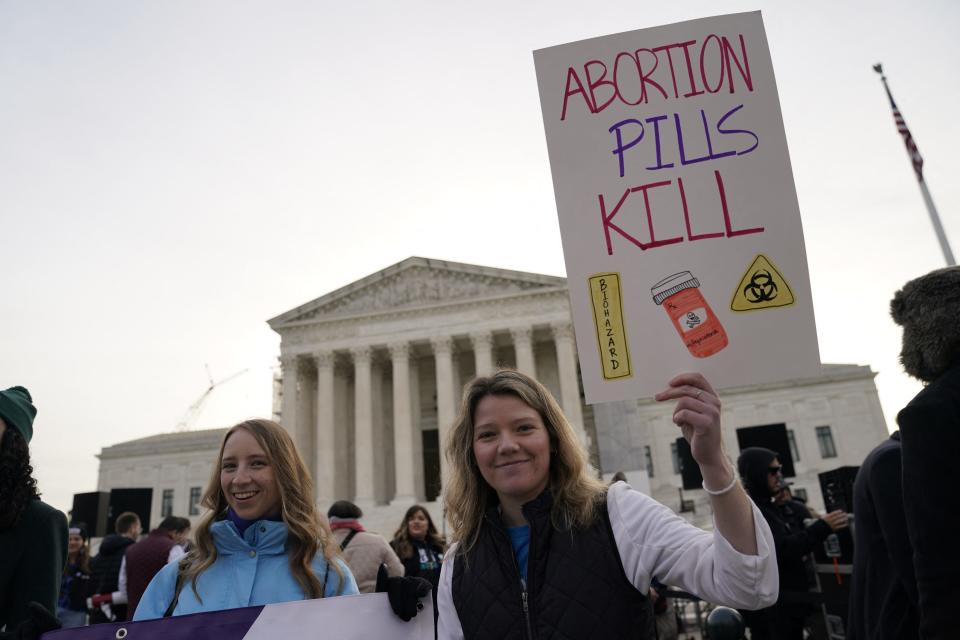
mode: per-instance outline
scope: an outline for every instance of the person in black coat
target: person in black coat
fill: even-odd
[[[809,591],[808,576],[804,558],[832,532],[847,526],[847,515],[841,511],[834,511],[806,527],[794,517],[787,517],[774,500],[783,485],[782,469],[776,452],[760,447],[751,447],[743,450],[738,459],[738,470],[747,491],[760,510],[771,530],[775,544],[780,581],[778,602],[773,606],[759,611],[741,611],[753,640],[779,639],[786,640],[803,640],[804,619],[810,613],[810,605],[791,599],[791,595]]]
[[[848,640],[912,640],[918,638],[919,618],[917,587],[914,573],[912,547],[909,540],[901,484],[901,454],[900,433],[896,432],[872,451],[861,464],[854,486],[854,512],[857,516],[854,531],[854,556],[851,595],[849,601]]]
[[[89,624],[95,624],[127,620],[127,598],[126,593],[119,591],[119,576],[126,548],[136,542],[142,532],[142,526],[139,517],[134,512],[124,512],[118,516],[115,525],[116,534],[107,535],[101,543],[98,554],[90,563],[91,572],[88,584],[88,606],[90,610]]]
[[[29,446],[33,433],[34,418],[37,412],[28,389],[19,386],[0,391],[0,638],[36,638],[43,632],[60,626],[52,614],[56,609],[61,577],[67,558],[67,521],[64,514],[41,501],[30,460]]]
[[[960,267],[947,267],[908,282],[891,300],[891,316],[904,329],[900,361],[908,374],[924,382],[926,386],[898,415],[902,445],[902,482],[908,535],[912,548],[920,617],[920,638],[960,639],[960,616],[956,612],[960,599],[960,547],[957,542],[960,520],[954,485],[957,452],[960,448]]]

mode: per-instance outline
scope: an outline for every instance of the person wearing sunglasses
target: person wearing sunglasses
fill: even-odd
[[[792,599],[791,595],[810,590],[804,558],[832,533],[848,526],[848,515],[841,511],[834,511],[806,526],[784,515],[774,500],[784,484],[781,465],[776,452],[760,447],[751,447],[743,450],[738,459],[738,470],[745,488],[770,527],[775,546],[780,580],[778,601],[771,607],[757,611],[742,611],[753,640],[803,640],[804,620],[810,612],[810,605]]]

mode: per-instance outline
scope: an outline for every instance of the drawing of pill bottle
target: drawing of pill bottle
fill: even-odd
[[[699,289],[700,283],[688,270],[671,275],[652,286],[651,292],[655,303],[663,306],[689,351],[695,358],[706,358],[720,351],[728,345],[727,334],[710,306]]]

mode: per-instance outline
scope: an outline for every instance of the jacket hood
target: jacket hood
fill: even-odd
[[[776,452],[762,447],[749,447],[742,451],[737,462],[738,471],[746,490],[754,501],[759,505],[768,503],[773,494],[769,489],[768,480],[768,469],[772,461],[779,456]]]
[[[120,552],[135,541],[129,538],[115,534],[110,534],[105,537],[101,543],[98,553],[106,556]]]
[[[900,360],[906,373],[924,382],[932,382],[960,360],[960,267],[950,267],[934,271],[908,282],[894,296],[890,304],[890,312],[894,321],[903,328],[902,346]]]

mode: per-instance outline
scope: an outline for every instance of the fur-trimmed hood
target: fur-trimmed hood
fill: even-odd
[[[960,360],[960,267],[955,266],[936,270],[908,282],[894,296],[890,304],[891,315],[894,321],[903,327],[902,347],[900,361],[908,374],[925,382],[932,382]]]

